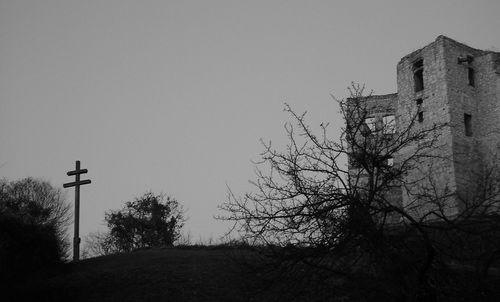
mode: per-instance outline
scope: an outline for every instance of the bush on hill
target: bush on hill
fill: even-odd
[[[62,261],[66,255],[68,248],[65,232],[70,219],[69,214],[69,207],[65,202],[61,190],[55,188],[45,181],[32,178],[27,178],[15,181],[0,180],[0,280],[15,280],[39,269],[51,266]]]

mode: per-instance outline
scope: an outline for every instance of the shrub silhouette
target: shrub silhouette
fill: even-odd
[[[62,257],[62,251],[53,225],[42,225],[27,222],[20,218],[12,215],[1,215],[0,220],[0,278],[17,279],[28,273],[59,263]]]
[[[179,231],[183,224],[184,220],[182,207],[176,199],[161,194],[157,195],[150,192],[140,197],[126,203],[122,210],[107,212],[105,217],[109,230],[109,235],[106,242],[110,242],[115,252],[128,252],[136,249],[153,247],[170,246],[179,238]]]
[[[14,282],[38,270],[51,267],[63,261],[68,247],[65,234],[66,227],[69,221],[69,207],[65,203],[60,190],[53,187],[47,182],[31,178],[27,178],[17,181],[9,182],[5,180],[0,180],[0,281]]]

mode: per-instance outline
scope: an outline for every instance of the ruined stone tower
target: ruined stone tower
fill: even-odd
[[[442,124],[439,140],[440,147],[439,155],[448,159],[423,162],[418,170],[412,171],[406,176],[409,181],[413,180],[417,181],[429,172],[432,176],[433,186],[439,190],[449,192],[445,211],[446,215],[454,215],[460,212],[464,205],[476,192],[478,181],[483,173],[496,162],[496,156],[500,156],[500,53],[475,49],[444,36],[439,36],[435,41],[426,46],[403,57],[397,65],[397,93],[386,95],[373,95],[364,99],[368,108],[376,108],[375,104],[383,104],[386,109],[369,112],[367,124],[377,120],[394,121],[397,132],[408,128],[412,119],[415,127],[428,127],[435,124]],[[423,205],[414,205],[407,189],[402,188],[396,191],[400,205],[407,208],[412,206],[417,216]],[[396,164],[405,159],[405,150],[393,158]],[[419,148],[418,141],[410,148]]]

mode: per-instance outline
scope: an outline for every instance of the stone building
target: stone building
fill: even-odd
[[[406,176],[408,182],[415,181],[415,187],[421,182],[431,181],[434,188],[447,195],[445,213],[449,215],[455,215],[460,212],[477,192],[479,181],[486,171],[495,166],[496,158],[500,153],[500,53],[475,49],[444,36],[439,36],[436,40],[426,46],[403,57],[397,65],[397,93],[385,95],[372,95],[362,99],[368,109],[365,122],[371,129],[377,122],[394,123],[396,133],[408,128],[412,122],[414,128],[423,128],[438,124],[443,125],[440,129],[439,144],[439,156],[446,159],[423,161],[419,168],[409,172]],[[393,191],[400,206],[414,209],[416,215],[427,210],[420,204],[415,204],[408,187],[402,187]],[[394,165],[405,159],[405,150],[394,156]],[[420,143],[416,142],[411,148],[418,148]],[[424,180],[428,175],[432,175],[432,180]]]

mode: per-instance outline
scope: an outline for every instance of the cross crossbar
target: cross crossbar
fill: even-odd
[[[92,183],[91,182],[91,180],[80,180],[82,181],[77,181],[63,184],[64,189],[65,188],[77,186],[88,184]]]
[[[83,174],[87,173],[89,171],[86,169],[82,169],[78,170],[75,170],[67,172],[67,175],[70,176],[74,175]]]

